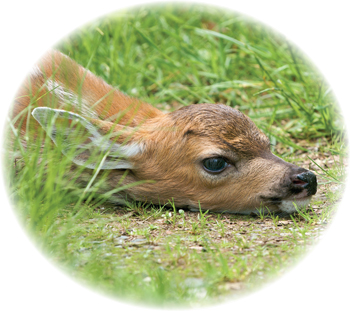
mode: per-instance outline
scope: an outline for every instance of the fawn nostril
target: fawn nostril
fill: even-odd
[[[292,179],[293,184],[301,186],[306,189],[307,189],[308,193],[308,195],[313,195],[316,193],[317,189],[317,179],[315,174],[310,171],[307,171],[300,174],[299,174]]]

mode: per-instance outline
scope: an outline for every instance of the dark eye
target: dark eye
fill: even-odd
[[[220,157],[216,158],[210,158],[203,160],[203,165],[205,169],[205,170],[211,173],[219,173],[223,171],[227,166],[228,165],[225,159]]]

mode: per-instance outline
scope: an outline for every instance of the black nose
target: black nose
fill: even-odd
[[[307,189],[308,193],[308,195],[314,195],[317,191],[317,179],[315,174],[310,171],[306,171],[297,175],[296,178],[301,181],[304,182],[302,185],[303,188]]]

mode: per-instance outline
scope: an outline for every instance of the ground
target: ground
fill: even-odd
[[[105,204],[91,208],[89,215],[66,235],[68,239],[65,254],[70,256],[69,265],[74,264],[74,271],[65,265],[68,272],[87,284],[93,283],[105,293],[131,301],[137,301],[166,306],[174,304],[181,305],[200,306],[244,295],[291,269],[303,256],[315,246],[324,233],[336,210],[336,204],[341,194],[342,184],[333,180],[323,173],[321,168],[339,165],[339,158],[322,156],[318,153],[299,153],[293,162],[318,172],[318,191],[307,210],[290,215],[251,215],[247,216],[206,212],[194,212],[174,208],[171,203],[164,207],[152,206],[136,203],[129,207],[124,207]],[[121,289],[115,280],[122,270],[123,279],[126,274],[131,274],[123,281],[128,291]],[[95,263],[105,267],[96,269],[93,262],[98,258]],[[88,270],[96,271],[85,276]],[[62,261],[61,253],[56,259]],[[104,275],[102,279],[98,271]]]

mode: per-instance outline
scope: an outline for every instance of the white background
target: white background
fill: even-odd
[[[228,1],[213,0],[197,2],[212,4],[230,8],[255,18],[271,26],[284,34],[300,47],[315,63],[331,84],[336,94],[349,124],[350,54],[349,43],[350,18],[346,0],[342,1],[285,0],[281,1],[267,0],[254,1],[250,0]],[[101,296],[79,285],[53,266],[38,252],[20,227],[8,203],[1,177],[0,184],[1,193],[0,258],[0,309],[5,310],[74,310],[139,309],[139,307],[121,304]],[[129,0],[126,4],[105,0],[89,1],[74,0],[44,1],[3,1],[0,6],[0,72],[2,101],[0,119],[2,129],[8,106],[25,75],[43,52],[66,35],[83,24],[117,9],[145,2]],[[282,278],[252,295],[219,307],[239,308],[246,310],[327,310],[349,310],[350,277],[349,236],[349,188],[348,186],[336,217],[319,245],[295,268]]]

